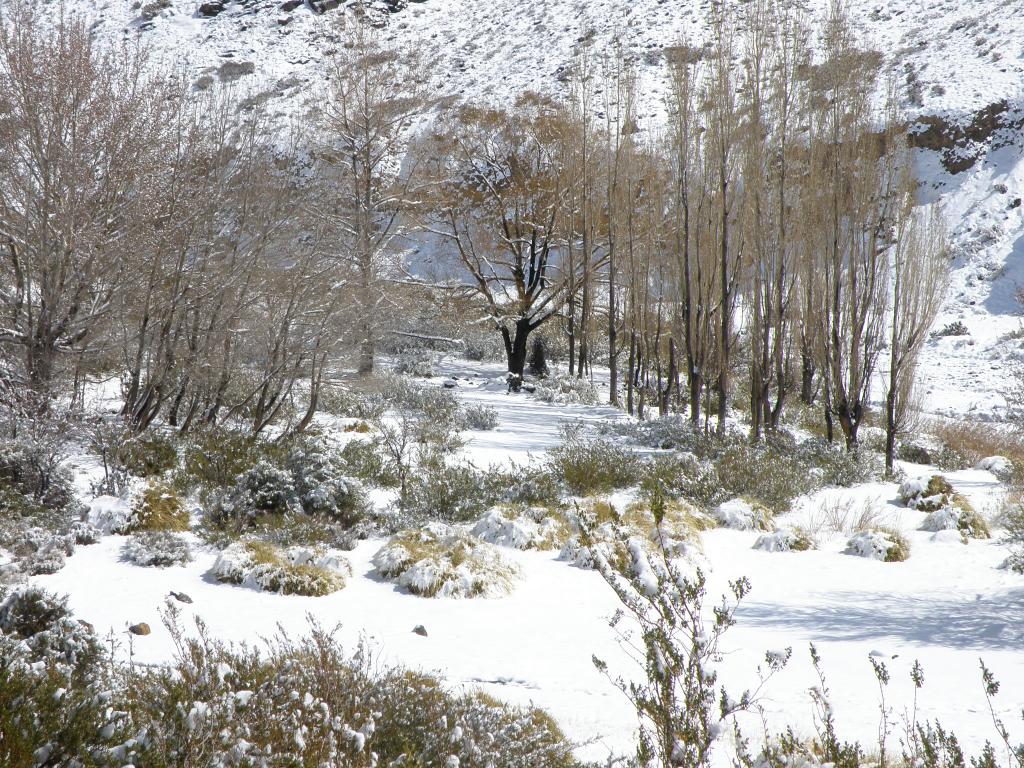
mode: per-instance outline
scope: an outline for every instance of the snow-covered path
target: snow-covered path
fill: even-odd
[[[755,533],[716,529],[703,535],[711,599],[726,591],[728,580],[747,575],[754,587],[726,641],[721,681],[734,693],[754,684],[766,651],[793,647],[794,660],[766,689],[762,703],[771,723],[792,723],[809,734],[814,720],[807,689],[816,683],[806,647],[814,642],[823,658],[844,738],[872,742],[879,726],[878,691],[868,660],[869,654],[885,661],[894,677],[886,698],[897,718],[911,702],[910,665],[919,658],[927,676],[918,707],[923,718],[939,717],[973,750],[993,736],[980,681],[978,658],[982,656],[1005,686],[999,706],[1012,729],[1017,726],[1024,669],[1024,578],[997,568],[1007,550],[997,542],[945,543],[918,529],[923,514],[898,505],[894,484],[871,484],[847,490],[830,489],[804,500],[787,521],[819,529],[821,550],[801,553],[768,553],[752,550]],[[120,537],[106,537],[98,545],[80,548],[60,573],[35,579],[51,590],[69,593],[71,607],[101,632],[115,631],[127,643],[127,624],[148,621],[154,633],[134,640],[134,659],[148,663],[166,660],[173,647],[158,615],[169,589],[188,593],[195,603],[182,607],[186,624],[200,616],[215,636],[253,642],[282,628],[300,634],[310,616],[327,627],[338,625],[341,639],[350,647],[363,637],[387,660],[435,671],[452,684],[477,686],[505,700],[534,703],[551,711],[571,736],[582,743],[581,756],[597,759],[629,750],[636,719],[624,698],[591,664],[593,654],[607,660],[614,673],[635,673],[606,624],[617,604],[598,574],[557,561],[557,553],[506,551],[522,568],[523,578],[512,595],[492,600],[434,600],[415,597],[376,577],[370,561],[381,540],[363,541],[349,556],[355,573],[345,590],[323,598],[284,597],[219,583],[207,575],[216,555],[207,549],[186,567],[147,570],[119,561]],[[624,417],[608,408],[545,405],[526,395],[506,395],[498,369],[463,363],[444,372],[460,378],[456,392],[467,402],[485,403],[499,410],[500,429],[472,434],[465,452],[480,466],[507,460],[522,461],[556,444],[561,420]],[[869,505],[879,521],[900,527],[913,544],[908,562],[888,564],[842,554],[847,535],[827,531],[823,522],[839,503],[857,511]],[[994,512],[1001,490],[991,473],[971,470],[948,475],[955,486],[983,512]],[[422,623],[429,637],[411,632]]]

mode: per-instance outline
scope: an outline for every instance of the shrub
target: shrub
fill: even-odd
[[[588,439],[583,436],[581,423],[561,425],[561,443],[549,452],[550,460],[555,471],[573,494],[581,496],[607,492],[634,484],[641,478],[642,462],[632,451],[620,447],[607,438]]]
[[[225,645],[203,636],[186,639],[176,630],[177,661],[169,666],[138,672],[124,702],[117,702],[147,733],[123,758],[137,765],[158,766],[204,765],[334,765],[358,768],[380,766],[458,766],[462,768],[576,768],[572,747],[550,717],[531,707],[513,707],[473,692],[452,694],[433,676],[398,668],[382,669],[363,649],[349,655],[339,646],[332,632],[313,624],[309,635],[297,641],[284,636],[258,648]]]
[[[735,498],[718,505],[714,511],[714,515],[718,522],[724,527],[740,530],[759,530],[772,531],[774,527],[772,512],[763,505],[755,501],[739,498]]]
[[[416,520],[433,520],[451,523],[466,522],[475,518],[497,501],[490,486],[485,480],[482,472],[469,462],[447,462],[443,456],[432,454],[424,457],[413,471],[407,483],[405,497],[402,501],[403,512]]]
[[[656,457],[653,461],[647,464],[641,485],[642,492],[649,495],[654,488],[660,488],[664,493],[673,498],[685,498],[703,505],[709,505],[722,498],[723,492],[714,464],[709,461],[699,459],[691,453],[673,453]]]
[[[794,498],[809,491],[813,483],[806,466],[790,453],[784,453],[766,445],[755,445],[739,444],[727,449],[715,463],[716,472],[724,493],[729,497],[742,497],[751,502],[758,502],[773,512],[782,512],[788,509]]]
[[[426,597],[448,597],[459,598],[500,596],[511,592],[519,572],[518,567],[506,560],[496,548],[459,529],[438,523],[431,523],[419,529],[400,532],[391,538],[373,557],[373,563],[383,577],[394,581],[414,594]]]
[[[596,568],[604,561],[625,569],[634,558],[630,551],[639,548],[645,551],[659,548],[675,557],[691,555],[697,546],[700,532],[715,527],[715,521],[685,502],[667,500],[655,493],[648,502],[638,502],[628,505],[622,513],[608,501],[595,500],[569,518],[575,532],[560,552],[559,559],[568,561],[579,567]]]
[[[1024,439],[1004,428],[988,423],[964,420],[955,422],[945,421],[935,421],[928,424],[927,429],[938,441],[941,447],[934,457],[934,463],[943,469],[952,470],[974,467],[983,460],[993,456],[1004,456],[1011,464],[1011,479],[1017,480],[1024,465]]]
[[[283,635],[259,645],[232,645],[212,640],[201,623],[198,634],[186,636],[170,615],[167,624],[176,648],[169,665],[113,669],[109,654],[63,609],[39,622],[24,637],[0,625],[0,764],[16,768],[50,765],[114,768],[128,764],[154,767],[229,765],[343,765],[349,768],[370,768],[375,765],[529,768],[580,768],[572,756],[572,745],[549,716],[535,708],[504,705],[481,693],[451,693],[435,677],[398,668],[381,668],[363,648],[350,655],[339,646],[333,633],[313,624],[309,633],[298,641]],[[92,649],[72,666],[59,645],[39,641],[42,636],[76,638],[78,646]]]
[[[958,320],[948,323],[940,329],[932,332],[932,337],[935,338],[955,336],[964,336],[969,334],[968,329],[962,320]]]
[[[811,439],[803,442],[796,446],[793,454],[795,461],[814,473],[814,481],[806,483],[807,491],[811,490],[811,485],[847,487],[872,481],[880,477],[883,471],[883,465],[878,455],[868,450],[849,451],[837,443],[830,444],[826,441]]]
[[[466,405],[463,410],[466,427],[471,430],[484,431],[494,430],[499,425],[499,420],[497,410],[487,405]]]
[[[287,466],[291,474],[299,505],[307,515],[319,517],[348,526],[354,525],[364,516],[366,503],[362,488],[357,481],[345,475],[345,467],[341,457],[331,452],[323,445],[297,447],[290,453]]]
[[[600,399],[598,391],[588,380],[571,376],[554,376],[540,380],[536,383],[535,396],[543,402],[555,404],[566,404],[599,405]]]
[[[558,504],[561,498],[562,491],[559,479],[549,464],[537,462],[520,464],[510,462],[506,467],[492,467],[484,473],[484,481],[491,490],[491,495],[497,500],[508,504],[526,506],[553,506]]]
[[[817,549],[817,544],[810,533],[800,528],[783,528],[774,532],[761,535],[754,543],[753,549],[769,552],[799,552]]]
[[[176,447],[168,438],[157,433],[152,433],[131,437],[125,442],[120,457],[127,471],[135,476],[147,478],[159,475],[175,468],[178,456]]]
[[[351,575],[351,567],[346,560],[328,554],[321,550],[293,547],[283,549],[265,542],[250,540],[232,544],[220,553],[212,569],[213,576],[221,581],[248,586],[263,591],[274,592],[285,595],[322,596],[338,591],[345,586],[347,577]]]
[[[433,378],[436,374],[434,356],[429,350],[410,348],[399,353],[394,364],[394,370],[397,374],[423,378]]]
[[[170,487],[160,483],[151,482],[134,500],[130,513],[123,526],[112,532],[119,533],[131,533],[141,531],[185,531],[189,529],[190,517],[188,511]]]
[[[927,531],[955,530],[959,532],[964,542],[971,538],[978,539],[987,539],[991,537],[990,529],[985,519],[959,494],[955,494],[950,504],[929,513],[922,524],[921,529]]]
[[[910,545],[906,538],[898,531],[891,528],[877,527],[854,534],[847,543],[845,553],[861,557],[888,562],[901,562],[907,560],[910,555]]]
[[[398,485],[398,477],[381,452],[379,441],[356,439],[346,443],[340,452],[339,458],[345,467],[347,474],[367,483],[384,487],[393,487]]]
[[[487,543],[523,550],[527,549],[548,550],[562,548],[572,532],[565,518],[549,509],[541,507],[533,507],[518,512],[509,508],[493,509],[477,521],[471,530],[472,535]]]
[[[22,515],[36,516],[47,513],[55,513],[56,518],[65,519],[74,516],[80,511],[70,476],[60,465],[61,455],[48,441],[36,441],[26,438],[0,443],[0,502],[9,510]],[[67,436],[63,435],[62,440],[66,441]]]
[[[180,468],[175,477],[175,486],[185,492],[198,491],[205,504],[211,495],[235,484],[239,476],[262,463],[280,467],[287,457],[288,445],[268,442],[239,432],[210,429],[195,434],[185,448]]]
[[[164,567],[184,565],[192,560],[191,548],[187,539],[182,535],[169,531],[145,531],[131,536],[122,547],[121,554],[123,559],[136,565],[147,567]]]

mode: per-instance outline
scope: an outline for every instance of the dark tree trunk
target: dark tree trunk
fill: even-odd
[[[528,318],[523,318],[516,321],[513,335],[505,325],[501,329],[506,351],[508,372],[522,377],[526,366],[527,354],[527,339],[533,328]]]
[[[549,371],[546,360],[546,350],[543,337],[538,336],[534,338],[529,364],[529,369],[531,374],[538,377],[548,377]]]

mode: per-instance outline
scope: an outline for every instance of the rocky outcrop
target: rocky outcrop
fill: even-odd
[[[983,154],[1006,144],[1013,140],[1012,134],[1024,126],[1024,117],[1019,110],[1013,109],[1006,100],[1000,100],[972,114],[959,118],[937,115],[926,115],[918,118],[908,129],[908,139],[911,146],[937,152],[944,167],[952,174],[958,174],[971,168]]]

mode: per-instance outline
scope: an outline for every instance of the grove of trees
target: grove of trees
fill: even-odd
[[[417,324],[426,306],[460,315],[450,320],[500,336],[509,372],[521,376],[542,332],[566,339],[563,374],[586,378],[597,365],[610,370],[609,401],[640,417],[683,412],[699,429],[723,431],[732,413],[745,413],[752,441],[773,433],[794,402],[818,409],[828,434],[855,450],[873,387],[884,397],[890,463],[897,433],[908,424],[917,358],[946,288],[947,250],[938,212],[914,207],[915,176],[894,89],[883,82],[881,56],[860,43],[838,1],[820,21],[785,4],[753,0],[714,6],[707,41],[686,41],[664,51],[665,99],[658,118],[640,118],[637,64],[618,48],[577,50],[564,90],[555,95],[523,94],[510,105],[454,104],[426,87],[421,57],[349,18],[314,109],[284,118],[228,84],[197,90],[181,72],[156,66],[142,44],[97,43],[84,19],[62,12],[43,17],[30,2],[7,5],[0,13],[0,392],[6,407],[42,414],[59,402],[80,406],[91,382],[114,379],[122,385],[124,422],[139,431],[158,421],[181,431],[240,419],[257,435],[275,423],[288,432],[307,428],[326,380],[344,368],[372,374],[379,350],[394,333],[431,335]]]

